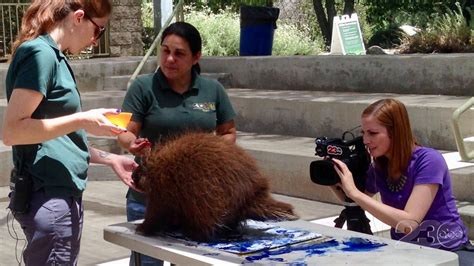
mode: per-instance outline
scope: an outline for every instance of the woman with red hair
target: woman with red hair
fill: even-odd
[[[394,99],[382,99],[371,104],[363,112],[361,118],[363,140],[373,160],[367,174],[366,189],[365,193],[357,189],[354,183],[352,174],[348,168],[342,161],[334,159],[336,171],[341,179],[339,186],[347,196],[364,209],[383,222],[391,226],[391,237],[394,239],[452,251],[464,250],[469,244],[466,228],[463,223],[457,210],[454,196],[452,192],[451,179],[447,165],[441,154],[436,150],[418,145],[415,140],[411,128],[408,113],[403,103]],[[371,198],[378,191],[381,197],[381,202]]]

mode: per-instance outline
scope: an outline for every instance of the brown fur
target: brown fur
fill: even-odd
[[[168,142],[161,148],[156,150],[148,157],[139,185],[146,193],[147,207],[143,224],[139,225],[138,230],[146,234],[151,234],[155,232],[179,229],[187,236],[197,241],[208,241],[220,235],[227,230],[236,228],[245,219],[270,220],[297,219],[292,206],[288,204],[274,200],[269,193],[269,180],[261,175],[253,158],[248,155],[244,150],[236,145],[228,143],[221,137],[206,133],[189,133]]]

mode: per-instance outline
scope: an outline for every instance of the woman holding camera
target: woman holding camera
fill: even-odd
[[[334,158],[335,168],[341,179],[339,185],[347,196],[364,209],[383,222],[391,226],[391,238],[446,250],[457,251],[465,249],[469,247],[466,228],[461,220],[457,210],[451,187],[451,179],[448,168],[441,154],[433,149],[421,146],[416,143],[411,129],[407,111],[403,103],[394,99],[384,99],[375,102],[367,107],[361,115],[362,130],[364,142],[373,160],[367,173],[366,188],[365,194],[356,188],[352,174],[345,163]],[[378,191],[381,196],[381,203],[371,197]]]

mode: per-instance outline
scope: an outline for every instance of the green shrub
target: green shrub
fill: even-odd
[[[288,23],[283,22],[285,21],[277,21],[277,27],[278,27],[275,31],[272,53],[274,55],[283,55],[287,56],[296,55],[314,55],[318,54],[322,51],[324,46],[324,42],[321,36],[315,42],[310,39],[309,29],[303,30],[299,28],[294,24]]]
[[[401,25],[393,23],[394,24],[389,24],[385,25],[385,28],[378,28],[378,30],[374,30],[374,32],[368,41],[368,46],[378,45],[379,46],[386,49],[392,48],[400,45],[403,37],[403,31],[399,27]]]
[[[458,11],[451,11],[449,10],[444,14],[437,15],[434,19],[432,23],[428,23],[428,27],[415,35],[404,39],[400,48],[400,53],[429,53],[438,52],[443,53],[466,52],[474,52],[474,42],[473,37],[474,31],[470,28],[462,14],[461,6],[457,2]]]
[[[185,11],[185,21],[195,26],[199,31],[203,40],[203,47],[202,51],[203,55],[214,56],[234,56],[239,54],[239,35],[240,27],[238,14],[231,12],[228,10],[222,10],[214,14],[210,10],[205,8],[199,11],[191,7],[187,7]]]
[[[240,31],[240,23],[239,14],[229,9],[223,10],[213,13],[208,9],[197,10],[192,7],[187,7],[185,14],[185,20],[195,26],[201,33],[203,40],[203,55],[212,56],[237,56],[239,53]],[[304,30],[291,23],[284,21],[277,21],[277,28],[275,32],[272,55],[312,55],[317,54],[321,51],[322,43],[321,38],[313,42],[310,38],[309,30]]]
[[[145,0],[141,2],[142,34],[142,42],[144,43],[143,50],[144,50],[143,54],[145,54],[148,50],[153,42],[155,37],[154,26],[153,1],[149,0]],[[156,55],[156,52],[153,52],[153,55]]]

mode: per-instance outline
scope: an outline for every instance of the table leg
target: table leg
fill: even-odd
[[[134,258],[135,266],[140,266],[141,264],[141,254],[134,251],[132,251],[132,254],[135,256],[133,256]]]

